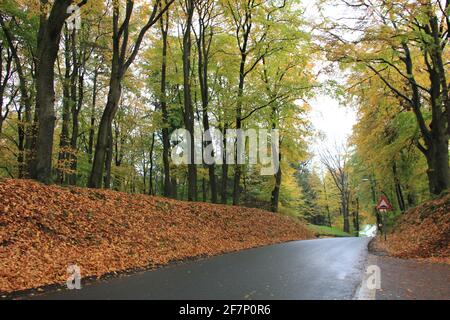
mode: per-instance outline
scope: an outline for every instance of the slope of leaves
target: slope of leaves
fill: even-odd
[[[378,244],[382,246],[390,255],[401,258],[425,259],[429,259],[441,262],[450,262],[450,193],[438,199],[429,201],[405,213],[396,224],[394,229],[387,242],[378,241]]]
[[[68,265],[77,263],[81,268],[83,277],[96,276],[118,271],[166,264],[172,261],[201,256],[208,256],[265,245],[314,237],[312,233],[296,220],[255,209],[197,203],[190,203],[142,195],[133,195],[111,191],[47,186],[24,180],[6,180],[0,183],[0,292],[8,292],[66,282]]]

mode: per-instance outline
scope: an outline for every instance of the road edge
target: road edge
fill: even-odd
[[[369,279],[372,275],[368,269],[371,266],[377,266],[377,256],[373,255],[370,251],[371,245],[375,238],[372,238],[367,245],[367,254],[363,266],[361,274],[362,279],[360,284],[356,287],[355,293],[352,300],[376,300],[376,289],[371,289],[368,284]]]

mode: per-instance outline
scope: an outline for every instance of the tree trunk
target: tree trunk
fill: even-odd
[[[354,232],[356,237],[359,237],[360,226],[359,221],[359,200],[357,197],[355,202],[356,206],[353,212],[353,222]]]
[[[108,148],[109,132],[116,112],[119,104],[121,93],[121,80],[122,78],[119,72],[117,63],[112,63],[117,66],[113,70],[113,76],[111,77],[110,86],[107,103],[100,122],[92,169],[89,181],[88,186],[92,188],[101,188],[101,182],[103,175],[104,166],[107,165],[107,160],[106,153]]]
[[[204,178],[202,178],[202,200],[203,202],[207,202],[207,196],[206,179]]]
[[[60,138],[57,174],[59,183],[64,184],[66,177],[68,167],[67,165],[69,158],[69,154],[68,150],[69,144],[69,133],[70,115],[71,107],[74,102],[70,91],[72,83],[71,82],[72,78],[71,73],[75,71],[75,61],[72,61],[71,50],[71,42],[73,42],[73,32],[71,36],[66,26],[65,31],[64,47],[65,46],[64,58],[65,62],[65,73],[62,86],[63,90],[63,104],[62,121]]]
[[[347,233],[351,232],[350,231],[349,214],[348,202],[347,199],[345,195],[344,194],[341,198],[341,202],[343,219],[344,222],[343,227],[343,231]]]
[[[323,189],[325,197],[326,207],[327,214],[329,226],[331,229],[332,225],[331,214],[328,202],[328,195],[326,185],[325,176],[324,178],[323,185]]]
[[[154,164],[153,157],[155,141],[155,133],[153,133],[152,136],[152,141],[150,149],[150,161],[149,180],[149,195],[155,195],[153,184],[153,178]]]
[[[142,160],[143,180],[143,194],[147,194],[147,175],[148,171],[147,164],[145,157],[145,150],[142,154],[143,160]],[[151,192],[148,193],[151,194]]]
[[[7,86],[7,85],[10,80],[13,73],[12,69],[12,65],[13,57],[9,48],[7,48],[7,52],[6,63],[5,61],[6,67],[4,71],[3,68],[4,61],[3,63],[4,54],[3,49],[4,51],[3,43],[0,43],[0,137],[3,129],[3,124],[7,117],[9,112],[9,108],[6,108],[5,113],[4,115],[3,113],[4,100],[4,96]],[[2,76],[4,72],[4,77]],[[13,97],[11,97],[12,102]]]
[[[242,134],[238,131],[242,129],[242,100],[244,92],[245,78],[245,65],[247,56],[246,53],[242,53],[241,56],[239,84],[237,100],[236,117],[236,130],[238,130],[236,141],[236,148],[240,143],[242,139]],[[240,201],[240,188],[241,170],[241,166],[238,162],[238,152],[236,149],[235,155],[235,159],[236,159],[234,175],[233,192],[233,205],[239,205]]]
[[[32,178],[44,183],[51,183],[53,138],[56,118],[54,107],[55,94],[54,89],[54,77],[53,70],[56,54],[56,50],[52,51],[44,49],[41,55],[36,84],[37,97],[38,111],[38,130],[36,144],[36,166],[31,173]],[[42,46],[49,47],[56,46],[53,44],[47,45],[45,40]]]
[[[197,171],[195,161],[195,145],[194,124],[195,120],[194,113],[192,103],[190,78],[191,66],[191,33],[192,21],[194,10],[194,0],[186,0],[187,19],[183,37],[183,74],[184,96],[184,120],[186,129],[190,134],[190,148],[189,153],[188,176],[188,201],[193,201],[197,200]]]
[[[429,127],[426,124],[422,111],[422,99],[419,87],[414,77],[409,77],[409,84],[412,92],[411,105],[417,120],[419,128],[425,142],[425,147],[417,142],[418,149],[426,156],[428,166],[427,175],[428,175],[430,194],[439,195],[450,187],[450,177],[448,147],[448,119],[445,112],[449,113],[448,97],[443,97],[441,93],[442,75],[440,75],[440,68],[435,56],[432,55],[433,63],[430,63],[426,51],[425,53],[425,61],[431,86],[429,92],[431,97],[430,101],[432,114],[432,122]],[[414,70],[413,61],[410,50],[407,43],[403,43],[403,48],[405,52],[405,59],[403,59],[406,67],[407,74],[412,75]]]
[[[98,78],[99,68],[97,67],[94,72],[93,83],[93,90],[92,101],[91,112],[90,121],[89,134],[88,151],[89,159],[89,163],[92,163],[92,159],[94,143],[94,138],[95,132],[94,128],[95,124],[95,113],[97,97],[98,83],[97,84]]]
[[[203,125],[205,132],[208,132],[206,137],[208,141],[203,144],[205,148],[213,144],[211,136],[209,132],[210,128],[209,122],[208,107],[209,101],[208,103],[209,98],[207,96],[208,86],[206,85],[202,92],[203,110]],[[208,169],[209,176],[209,180],[211,191],[211,200],[214,204],[218,203],[218,195],[216,178],[215,171],[215,164],[207,165]]]
[[[105,161],[105,169],[104,184],[104,188],[106,189],[110,189],[111,187],[111,172],[113,153],[113,142],[112,127],[110,126],[109,125],[107,137],[108,136]]]
[[[402,213],[406,211],[406,207],[404,198],[402,188],[399,177],[398,176],[396,163],[394,163],[393,166],[393,173],[395,184],[395,189],[399,208]]]
[[[278,167],[278,171],[274,174],[275,179],[275,183],[271,198],[271,211],[277,214],[279,206],[279,197],[281,188],[282,178],[281,159],[282,161],[281,146],[281,142],[279,142],[280,150],[277,150],[272,146],[272,154],[274,162],[274,167]],[[276,107],[272,107],[272,128],[273,130],[277,129],[278,125],[278,119],[277,111]],[[278,151],[278,155],[277,152]]]
[[[25,137],[26,135],[25,130],[25,126],[23,120],[23,106],[22,103],[17,111],[17,117],[18,123],[17,127],[18,139],[18,145],[17,143],[18,151],[17,159],[18,163],[18,175],[19,179],[22,179],[26,177],[25,153]],[[1,130],[0,133],[1,135]]]
[[[439,32],[435,18],[431,18],[430,23],[433,30],[432,34],[435,40],[435,44],[431,49],[431,64],[426,60],[431,86],[430,94],[431,98],[432,122],[430,125],[430,129],[425,136],[425,141],[427,149],[425,153],[428,165],[427,176],[428,174],[430,191],[432,194],[439,195],[450,187],[449,153],[448,146],[449,137],[448,132],[448,115],[446,115],[450,110],[448,91],[446,80],[445,70],[442,64],[442,51],[440,47],[440,40],[438,36]]]
[[[23,70],[22,62],[20,60],[16,46],[14,44],[14,37],[5,23],[1,15],[0,16],[0,24],[4,32],[5,38],[8,43],[16,69],[19,80],[19,88],[21,96],[20,103],[20,111],[25,110],[25,118],[21,114],[19,117],[20,120],[18,128],[19,132],[19,145],[23,142],[23,148],[21,158],[23,162],[19,162],[19,177],[24,178],[29,176],[30,168],[29,164],[32,152],[31,149],[31,144],[32,136],[30,130],[32,123],[32,103],[30,95],[28,82]],[[24,138],[24,142],[20,141]]]
[[[156,171],[154,167],[154,173],[155,171],[154,177],[155,175],[155,180],[153,194],[154,196],[158,194],[158,185],[159,181],[158,178],[157,169]]]
[[[281,186],[282,178],[282,173],[281,166],[275,175],[275,184],[271,197],[271,211],[275,213],[279,212],[278,211],[279,205],[279,198]],[[280,151],[279,158],[280,164],[281,162],[281,157],[282,159],[281,153]]]
[[[449,165],[448,146],[448,140],[441,136],[433,137],[433,144],[428,145],[428,149],[425,154],[427,161],[428,167],[427,174],[429,182],[429,188],[431,193],[436,195],[440,195],[444,191],[448,189],[450,185]]]
[[[439,97],[438,105],[442,104],[445,111],[442,115],[444,124],[443,127],[447,126],[447,131],[442,133],[447,135],[447,141],[450,134],[450,94],[449,90],[450,84],[447,79],[448,71],[444,62],[444,50],[442,44],[448,42],[449,15],[448,14],[450,7],[450,1],[446,1],[445,8],[443,9],[446,13],[445,17],[447,33],[443,32],[444,25],[440,26],[439,19],[435,13],[429,15],[429,24],[426,28],[427,33],[432,36],[434,44],[430,46],[430,54],[433,64],[435,79],[431,81],[434,82],[434,86],[439,89],[436,91]],[[446,188],[450,187],[450,186],[447,182]],[[433,12],[431,8],[430,12]]]
[[[223,132],[223,155],[222,153],[223,160],[222,169],[221,190],[221,200],[222,204],[227,204],[227,195],[228,175],[228,171],[227,154],[227,150],[226,146],[227,142],[226,139],[227,125],[224,125]]]
[[[126,72],[136,58],[143,40],[146,33],[169,7],[174,0],[166,1],[166,6],[158,13],[159,6],[160,2],[155,3],[151,12],[149,19],[139,32],[133,47],[130,51],[129,49],[130,23],[133,11],[134,1],[127,0],[125,13],[123,22],[119,26],[120,12],[120,6],[118,1],[114,1],[113,10],[113,47],[111,73],[107,103],[100,122],[93,164],[88,186],[94,188],[100,188],[103,174],[104,166],[108,166],[106,152],[108,145],[108,137],[114,117],[117,111],[122,91],[122,81]],[[131,52],[127,58],[129,51]]]
[[[171,195],[173,199],[178,199],[178,186],[176,177],[172,176],[171,179],[172,195]]]
[[[36,160],[31,171],[31,177],[45,183],[51,183],[53,139],[56,118],[54,107],[55,96],[54,83],[54,67],[58,52],[62,29],[66,19],[68,17],[67,10],[73,1],[69,0],[58,0],[53,3],[48,19],[44,8],[46,5],[41,2],[41,11],[40,26],[37,43],[38,43],[37,54],[38,60],[36,83],[36,109],[38,113],[38,129],[36,143]]]
[[[161,17],[160,23],[161,27],[163,47],[162,50],[162,56],[163,56],[161,68],[161,103],[163,126],[162,131],[163,153],[163,159],[164,181],[163,193],[165,197],[173,197],[173,192],[171,184],[170,165],[169,155],[170,151],[170,146],[169,127],[170,127],[168,110],[167,107],[166,86],[167,64],[168,34],[169,18],[169,14],[167,10],[166,15]]]
[[[209,59],[210,45],[212,40],[213,34],[212,32],[207,35],[208,27],[208,23],[210,16],[207,8],[203,9],[199,7],[199,17],[198,21],[199,27],[199,33],[197,37],[198,67],[198,71],[202,104],[203,128],[206,134],[206,142],[204,142],[204,148],[213,147],[212,137],[209,131],[210,129],[208,109],[209,105],[209,88],[208,75]],[[212,203],[218,203],[218,198],[217,185],[215,173],[215,166],[213,162],[212,164],[207,164],[209,176],[209,181],[211,192],[211,199]]]
[[[78,158],[77,154],[78,148],[79,124],[79,115],[81,111],[84,99],[84,72],[81,72],[79,76],[78,85],[78,97],[77,104],[72,110],[72,123],[73,123],[71,139],[71,144],[70,144],[72,152],[71,153],[71,161],[70,165],[71,169],[71,172],[69,176],[69,185],[76,185],[77,181],[77,176]]]

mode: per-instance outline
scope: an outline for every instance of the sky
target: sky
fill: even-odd
[[[336,145],[342,145],[347,143],[349,137],[352,133],[354,124],[356,124],[357,118],[355,109],[349,106],[342,105],[338,99],[330,95],[323,94],[319,94],[314,98],[307,101],[311,107],[311,111],[309,116],[315,130],[319,131],[324,136],[324,140],[316,139],[311,147],[311,151],[315,153],[314,163],[319,164],[320,160],[318,156],[321,150],[334,150]],[[311,19],[317,18],[317,14],[314,7],[317,0],[304,0],[304,4],[306,8],[306,16]],[[319,81],[323,82],[339,79],[343,82],[345,77],[342,71],[336,68],[333,75],[328,75],[322,74]],[[329,7],[326,11],[327,16],[338,17],[345,16],[349,12],[343,12],[335,7]]]
[[[314,128],[324,134],[325,136],[324,146],[318,146],[318,148],[325,147],[333,147],[335,144],[340,145],[346,142],[348,138],[352,133],[353,126],[356,122],[356,114],[353,108],[340,105],[340,102],[332,97],[323,95],[320,95],[315,98],[310,100],[309,103],[311,106],[310,118]],[[316,142],[320,145],[320,140]]]

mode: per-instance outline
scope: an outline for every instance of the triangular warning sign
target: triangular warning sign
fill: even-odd
[[[393,208],[388,199],[383,194],[380,199],[378,203],[377,208],[379,210],[383,209],[384,210],[391,210]]]

